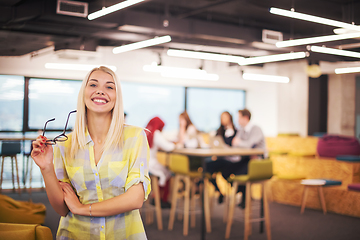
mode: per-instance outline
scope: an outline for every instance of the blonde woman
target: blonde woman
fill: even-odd
[[[147,239],[138,209],[142,207],[143,202],[147,197],[150,191],[150,182],[148,172],[149,150],[146,135],[142,129],[137,127],[124,125],[124,115],[120,83],[113,71],[105,67],[99,67],[90,71],[83,82],[78,97],[76,121],[73,132],[67,136],[63,133],[63,138],[48,139],[44,136],[39,136],[33,145],[32,157],[41,170],[45,183],[48,198],[55,211],[62,216],[58,228],[57,239]],[[52,144],[56,144],[53,151]]]

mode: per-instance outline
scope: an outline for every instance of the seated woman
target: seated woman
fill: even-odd
[[[221,114],[221,124],[217,131],[216,136],[223,136],[224,141],[227,145],[232,146],[232,141],[235,136],[237,131],[234,125],[232,115],[226,111]],[[225,179],[230,175],[229,171],[229,167],[232,163],[240,160],[239,156],[230,156],[226,157],[218,157],[216,161],[211,161],[207,162],[207,172],[212,174],[220,171]],[[219,191],[220,194],[218,202],[221,203],[223,202],[223,196],[220,191],[218,187],[216,182],[216,178],[213,178],[210,180],[215,187],[216,191]]]
[[[169,180],[171,176],[171,172],[164,166],[158,162],[157,157],[157,153],[159,149],[166,151],[171,151],[175,148],[175,144],[166,140],[162,134],[162,130],[165,124],[159,117],[153,117],[149,122],[146,127],[147,130],[146,133],[150,149],[150,153],[149,168],[150,173],[158,177],[159,177],[160,193],[162,195],[161,200],[161,208],[170,208],[170,203],[168,202],[169,186]]]

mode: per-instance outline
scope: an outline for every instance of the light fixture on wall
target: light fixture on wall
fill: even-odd
[[[147,72],[153,72],[160,73],[162,77],[178,78],[189,79],[204,80],[215,81],[219,80],[219,76],[216,74],[210,74],[205,71],[206,70],[196,69],[187,68],[171,67],[157,65],[155,62],[150,65],[144,65],[143,70]]]
[[[324,42],[334,41],[346,39],[359,38],[360,36],[360,32],[356,32],[354,33],[345,34],[335,35],[331,35],[315,37],[298,39],[292,40],[288,40],[280,42],[277,42],[276,45],[279,48],[294,46],[304,45],[309,44]]]
[[[134,50],[143,48],[156,45],[162,44],[171,41],[171,37],[168,35],[160,37],[155,37],[155,38],[138,42],[116,47],[113,49],[113,53],[116,54]]]
[[[249,58],[245,58],[239,62],[239,65],[245,66],[243,65],[249,65],[265,63],[281,61],[298,59],[305,58],[307,54],[305,53],[307,52],[294,52],[292,53],[278,54],[265,56],[253,57]]]
[[[339,68],[335,69],[335,73],[338,74],[354,73],[360,72],[360,67],[350,67],[346,68]]]
[[[46,69],[51,69],[68,70],[72,70],[85,71],[89,71],[96,67],[103,66],[105,66],[109,68],[115,72],[118,69],[114,66],[108,65],[99,65],[81,64],[76,64],[58,63],[46,63],[45,66]]]
[[[288,77],[272,75],[257,74],[249,73],[243,73],[242,78],[243,76],[243,79],[247,80],[262,81],[280,83],[289,83],[290,79]]]
[[[111,13],[125,8],[136,4],[142,2],[146,0],[127,0],[116,4],[109,7],[104,7],[104,8],[100,10],[95,12],[88,15],[88,19],[91,20],[98,18]]]
[[[310,50],[314,52],[330,54],[342,56],[352,57],[356,58],[360,58],[360,54],[359,52],[355,52],[351,51],[336,49],[332,48],[320,47],[316,46],[312,46],[311,45]]]
[[[324,18],[296,12],[292,9],[291,11],[281,9],[273,7],[271,7],[269,11],[270,11],[270,13],[282,16],[290,17],[293,18],[322,24],[337,27],[348,29],[352,29],[358,31],[360,31],[360,26],[358,26],[351,24],[333,20]]]
[[[230,62],[237,63],[243,60],[245,58],[244,57],[228,55],[224,54],[209,53],[192,51],[182,50],[169,49],[167,52],[167,55],[170,56],[180,57],[197,59],[210,60],[217,61]]]

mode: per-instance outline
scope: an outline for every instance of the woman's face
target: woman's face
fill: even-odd
[[[230,124],[230,116],[228,114],[224,113],[222,113],[221,116],[221,125],[226,126],[229,124]]]
[[[179,123],[181,128],[186,128],[186,123],[187,125],[186,119],[184,117],[180,116],[179,119]]]
[[[109,74],[98,70],[93,72],[90,76],[85,88],[85,103],[87,110],[96,113],[106,113],[111,112],[115,105],[116,97],[116,90],[115,83],[113,77]]]

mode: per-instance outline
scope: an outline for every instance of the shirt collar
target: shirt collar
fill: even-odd
[[[89,142],[93,142],[90,135],[87,127],[86,126],[85,132],[85,136],[86,144],[91,143]]]

